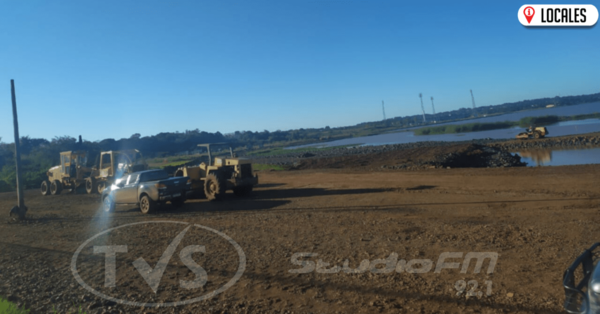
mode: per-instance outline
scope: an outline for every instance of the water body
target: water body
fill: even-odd
[[[600,148],[593,148],[589,149],[556,150],[548,149],[522,150],[515,153],[521,156],[521,160],[528,163],[528,166],[532,167],[539,166],[557,166],[566,165],[589,164],[600,164]]]
[[[377,145],[410,143],[424,141],[462,141],[491,138],[492,139],[510,139],[520,132],[524,131],[524,128],[516,127],[515,128],[474,132],[464,133],[433,135],[425,135],[415,136],[410,129],[396,132],[363,137],[348,138],[324,143],[318,143],[292,147],[289,148],[310,147],[326,147],[346,145]],[[434,126],[449,124],[459,124],[480,122],[483,123],[505,121],[517,121],[525,117],[530,117],[550,115],[566,116],[591,113],[600,112],[600,102],[572,106],[548,108],[525,111],[490,117],[479,118],[464,121],[441,124],[429,125]],[[547,126],[549,133],[548,137],[589,133],[594,132],[600,132],[600,119],[588,119],[584,120],[560,122],[551,126]]]
[[[528,117],[536,117],[549,115],[564,116],[568,116],[600,112],[600,102],[594,102],[585,104],[569,106],[537,109],[515,112],[496,116],[476,118],[463,121],[452,122],[437,124],[435,126],[442,125],[462,124],[469,123],[485,123],[509,121],[518,121],[523,118]],[[416,128],[420,128],[424,126],[414,127]]]

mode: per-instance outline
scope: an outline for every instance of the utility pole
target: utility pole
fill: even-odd
[[[423,114],[423,119],[424,123],[428,122],[426,120],[424,107],[422,99],[422,93],[419,93],[419,95],[421,102],[421,106]]]
[[[386,116],[385,111],[384,102],[382,99],[382,106],[383,116],[383,120],[386,120]]]
[[[433,117],[435,123],[435,110],[434,103],[434,99],[435,98],[431,97],[432,107],[433,113]]]
[[[18,125],[18,121],[16,103],[16,97],[14,84],[14,80],[11,80],[11,88],[12,102],[13,118],[15,145],[16,174],[16,185],[17,193],[18,205],[12,208],[10,212],[10,216],[20,219],[24,219],[27,211],[24,201],[24,197],[21,176],[21,164],[20,145],[20,141]]]

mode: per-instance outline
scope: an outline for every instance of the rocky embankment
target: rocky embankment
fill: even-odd
[[[484,168],[511,167],[526,166],[526,163],[522,162],[520,157],[501,148],[491,147],[479,144],[471,144],[457,148],[455,152],[452,152],[436,155],[433,160],[422,160],[415,162],[410,162],[394,165],[382,165],[381,169],[393,169],[414,170],[432,168]]]
[[[375,146],[347,148],[340,148],[324,151],[310,152],[289,156],[273,156],[252,160],[256,163],[283,165],[292,169],[346,168],[359,168],[393,170],[414,170],[436,168],[476,167],[503,167],[526,166],[519,157],[501,148],[488,146],[476,143],[465,144],[424,142],[410,144]]]
[[[546,149],[550,148],[555,149],[572,149],[585,148],[600,147],[600,134],[596,133],[585,135],[566,136],[554,138],[533,139],[525,140],[514,140],[491,143],[487,144],[492,147],[497,147],[511,151],[515,151],[521,149]]]
[[[404,169],[413,170],[425,168],[456,167],[502,167],[525,166],[520,157],[510,153],[522,149],[538,149],[557,148],[570,149],[600,147],[600,133],[550,138],[522,140],[498,140],[486,139],[463,142],[423,142],[374,146],[361,146],[343,147],[305,152],[292,151],[288,154],[256,157],[251,157],[254,163],[275,165],[287,167],[294,169],[328,167],[327,159],[335,159],[336,165],[352,164],[352,159],[358,160],[366,156],[386,155],[390,157],[397,155],[405,155],[402,162],[384,163],[378,168],[387,169]],[[356,164],[364,166],[372,163],[369,158],[363,158],[363,161]]]
[[[374,146],[358,146],[342,147],[298,153],[299,152],[292,152],[288,154],[283,154],[268,156],[250,157],[254,163],[285,166],[289,166],[297,164],[301,161],[308,158],[323,158],[338,157],[358,155],[365,155],[377,153],[382,153],[400,150],[420,148],[429,147],[448,146],[454,143],[440,142],[420,142],[416,143],[398,144]]]

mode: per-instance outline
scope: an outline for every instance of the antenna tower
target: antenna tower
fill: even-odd
[[[431,97],[432,106],[433,114],[433,118],[435,122],[435,110],[434,103],[434,99],[435,98]]]
[[[424,123],[428,122],[426,120],[424,107],[422,99],[422,93],[419,93],[419,95],[421,102],[421,106],[423,114],[423,119]]]

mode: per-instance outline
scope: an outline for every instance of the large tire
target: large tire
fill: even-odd
[[[55,180],[51,182],[50,187],[50,193],[53,195],[57,195],[61,193],[62,189],[62,184],[60,181],[56,180]]]
[[[204,188],[205,195],[208,200],[212,201],[221,199],[226,193],[226,182],[215,173],[209,173],[206,178]]]
[[[148,214],[153,213],[157,210],[158,204],[154,201],[147,195],[143,195],[141,199],[140,200],[140,209],[143,214]]]
[[[90,194],[97,193],[98,191],[97,183],[95,179],[96,178],[89,177],[91,178],[86,178],[85,183],[85,188],[87,193]]]
[[[540,133],[538,132],[534,132],[534,137],[535,139],[539,139],[540,137]]]
[[[246,196],[252,192],[253,188],[253,186],[252,185],[248,185],[246,186],[242,186],[234,188],[233,191],[236,196]]]
[[[112,200],[109,195],[107,195],[103,198],[102,203],[102,207],[103,211],[107,212],[111,212],[114,211],[115,207],[115,203]]]
[[[101,194],[106,187],[106,183],[105,181],[101,181],[96,184],[97,189],[96,187],[98,193]]]
[[[50,184],[48,180],[44,180],[41,184],[40,188],[41,190],[41,194],[44,196],[46,196],[50,194]]]

